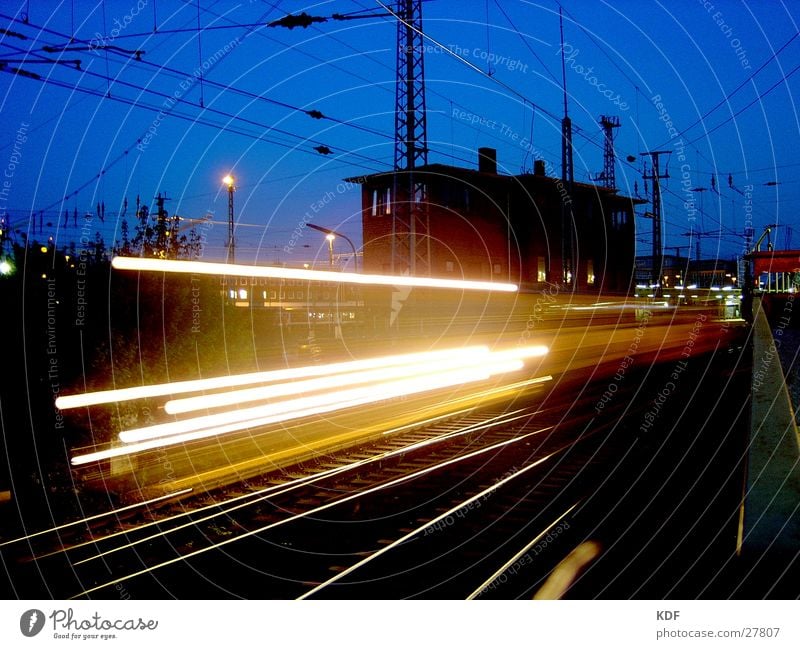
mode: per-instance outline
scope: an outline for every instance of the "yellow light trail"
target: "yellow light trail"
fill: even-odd
[[[215,390],[238,386],[331,375],[340,372],[347,372],[414,363],[419,361],[444,359],[483,352],[486,346],[472,346],[442,350],[385,356],[353,361],[346,361],[323,365],[316,365],[223,376],[109,390],[81,394],[60,396],[56,400],[55,405],[60,410],[146,398],[152,398],[172,395]]]
[[[219,435],[287,420],[324,413],[406,395],[484,380],[495,374],[518,370],[522,367],[522,361],[515,360],[499,362],[493,365],[487,364],[479,368],[464,368],[421,379],[417,377],[410,379],[391,383],[379,390],[372,386],[358,390],[342,391],[351,393],[348,401],[343,401],[340,393],[337,400],[310,408],[233,422],[199,430],[195,429],[184,433],[174,433],[167,437],[151,438],[117,447],[73,457],[70,462],[76,466],[98,461]],[[140,434],[144,435],[147,429],[142,429]],[[234,411],[234,415],[245,411]]]
[[[429,359],[427,363],[412,363],[365,371],[280,384],[167,401],[164,407],[167,414],[176,414],[240,404],[252,401],[264,401],[278,397],[304,393],[325,389],[385,380],[463,366],[477,365],[485,360],[516,359],[543,355],[547,353],[547,347],[543,346],[507,350],[490,354],[488,346],[469,348],[463,348],[456,358],[439,358],[434,366]]]
[[[509,292],[517,292],[517,285],[508,283],[438,278],[324,271],[305,269],[207,262],[126,257],[116,256],[112,261],[112,267],[122,270],[200,274],[237,277],[257,277],[366,285],[403,286],[425,288],[445,288],[449,289]]]
[[[223,412],[122,431],[118,434],[121,441],[129,443],[239,423],[245,428],[248,422],[265,418],[282,417],[270,423],[293,418],[293,413],[304,413],[320,408],[343,408],[354,402],[366,403],[458,384],[461,376],[466,383],[487,379],[494,374],[521,369],[523,365],[521,360],[510,360],[481,365],[463,366],[438,373],[430,366],[426,377],[419,369],[413,377],[396,380],[388,380],[366,386],[330,392],[241,409],[228,410]]]

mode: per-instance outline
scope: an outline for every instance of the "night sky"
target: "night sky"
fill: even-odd
[[[308,230],[298,239],[293,230],[304,220],[339,230],[360,242],[360,188],[342,182],[347,177],[392,169],[397,22],[382,15],[356,20],[323,22],[292,30],[264,26],[290,13],[306,12],[314,16],[383,14],[380,2],[337,0],[316,3],[140,0],[52,2],[4,0],[0,12],[0,56],[1,166],[4,174],[0,204],[17,234],[41,240],[54,235],[58,248],[80,238],[82,216],[105,204],[105,222],[92,221],[110,245],[118,236],[125,199],[130,222],[137,198],[151,207],[158,192],[167,192],[167,211],[194,220],[212,214],[203,259],[223,259],[228,196],[220,179],[229,172],[236,176],[237,260],[264,264],[328,259],[323,235]],[[687,0],[666,3],[635,0],[608,2],[568,1],[563,4],[568,103],[575,129],[575,180],[590,182],[603,168],[599,115],[619,115],[617,184],[625,194],[645,196],[641,152],[663,148],[670,178],[664,182],[665,247],[687,246],[689,229],[702,232],[702,256],[731,258],[742,252],[745,228],[752,225],[756,238],[768,223],[777,223],[776,246],[800,247],[799,122],[796,98],[800,85],[799,5],[772,0],[750,2]],[[563,112],[558,4],[554,2],[432,0],[424,4],[429,161],[476,168],[478,146],[496,147],[501,173],[532,171],[534,158],[544,158],[549,172],[560,175],[560,118]],[[650,254],[650,221],[637,218],[638,254]],[[319,111],[326,117],[316,120],[307,111]]]

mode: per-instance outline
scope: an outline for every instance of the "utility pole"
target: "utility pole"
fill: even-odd
[[[397,20],[397,35],[394,178],[389,199],[392,223],[391,248],[391,269],[393,274],[430,275],[430,251],[429,218],[425,183],[420,181],[416,169],[427,164],[427,127],[424,70],[424,41],[422,25],[422,0],[396,0],[390,8],[388,1],[377,0],[377,4],[387,13],[370,13],[358,15],[334,14],[329,17],[311,16],[305,12],[295,15],[291,14],[267,24],[269,27],[306,28],[315,23],[324,23],[330,20],[342,21],[391,16]],[[321,154],[331,153],[327,147],[315,147]],[[321,118],[319,111],[308,111],[310,117]]]
[[[651,156],[652,173],[648,174],[645,170],[642,176],[644,180],[652,180],[652,212],[644,216],[650,216],[653,220],[652,255],[652,269],[651,276],[654,287],[654,295],[660,293],[661,276],[663,260],[662,231],[662,210],[660,186],[660,179],[665,179],[669,177],[668,173],[661,174],[659,156],[670,153],[672,151],[661,150],[641,153],[642,156]]]
[[[165,208],[165,202],[172,199],[167,198],[166,193],[162,195],[160,191],[156,198],[157,213],[155,233],[156,233],[156,254],[161,258],[167,258],[169,245],[168,239],[169,233],[167,225],[167,220],[168,214]]]
[[[564,113],[562,121],[562,182],[566,188],[568,200],[561,198],[561,219],[562,227],[561,231],[562,255],[562,280],[566,286],[574,287],[577,277],[573,267],[574,261],[573,246],[574,215],[572,207],[572,200],[574,180],[573,150],[571,120],[568,115],[568,101],[564,50],[563,23],[563,17],[561,7],[559,7],[559,15],[561,50],[562,78]]]
[[[235,236],[234,202],[235,180],[230,173],[223,178],[223,183],[227,186],[228,198],[228,235],[227,246],[228,252],[226,262],[231,264],[235,263]]]
[[[615,168],[614,133],[614,129],[620,127],[620,120],[618,116],[611,116],[601,115],[599,122],[603,129],[604,135],[604,166],[603,171],[599,179],[604,187],[611,189],[616,189]]]
[[[422,28],[422,0],[397,0],[395,12],[397,23],[397,48],[394,177],[392,203],[392,237],[391,242],[392,272],[397,274],[407,271],[412,275],[430,275],[430,244],[426,189],[425,185],[414,172],[419,167],[427,164],[427,127],[425,93],[423,33]]]
[[[700,229],[702,232],[704,225],[704,192],[708,191],[708,188],[702,187],[696,187],[691,189],[691,192],[700,193],[701,199],[700,211],[701,219]],[[699,231],[695,241],[696,255],[696,262],[699,262],[701,258],[701,240]]]

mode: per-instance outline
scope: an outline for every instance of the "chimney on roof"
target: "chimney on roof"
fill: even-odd
[[[539,176],[545,176],[546,172],[545,161],[541,159],[534,160],[534,175]]]
[[[486,173],[497,174],[497,153],[496,149],[485,147],[478,148],[478,168],[479,172]]]

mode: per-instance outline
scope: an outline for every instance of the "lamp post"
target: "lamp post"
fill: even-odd
[[[352,240],[345,235],[335,230],[310,223],[306,223],[306,226],[313,229],[326,234],[326,238],[329,242],[329,249],[331,260],[331,267],[333,264],[333,241],[337,236],[348,242],[353,252],[353,259],[355,271],[356,273],[358,270],[356,250]]]
[[[336,238],[334,234],[327,234],[326,239],[329,245],[329,263],[332,269],[334,265],[333,243]]]
[[[227,263],[235,263],[235,251],[234,228],[234,208],[233,197],[235,188],[233,175],[227,174],[222,180],[228,189],[228,241],[227,246],[228,250],[227,259]]]

